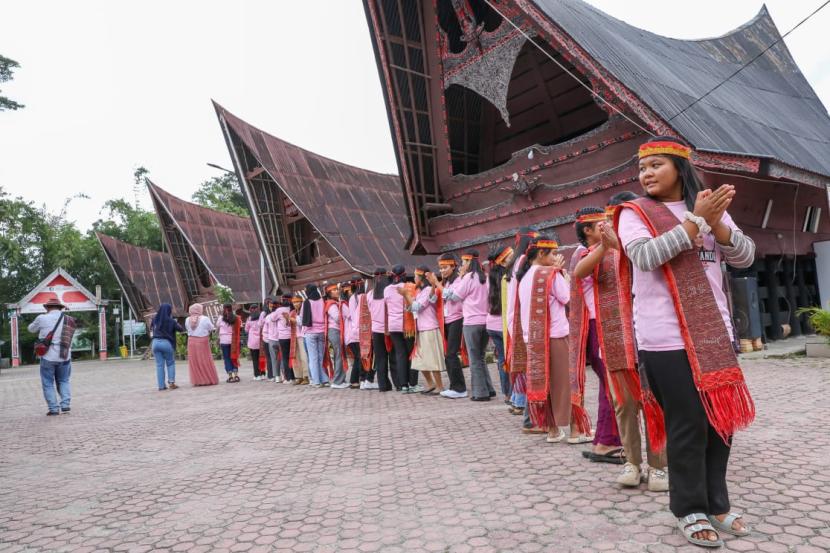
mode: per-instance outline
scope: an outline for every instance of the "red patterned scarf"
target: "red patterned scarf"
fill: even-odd
[[[622,391],[624,386],[628,388],[631,397],[640,399],[642,393],[638,371],[630,303],[623,301],[618,278],[618,266],[620,262],[620,253],[616,250],[611,250],[606,252],[602,260],[594,269],[594,296],[596,308],[596,322],[597,336],[608,377],[608,393],[614,396],[618,405],[623,402]]]
[[[403,324],[403,332],[405,337],[410,338],[414,338],[417,332],[416,323],[413,313],[404,307]],[[415,297],[417,293],[416,285],[413,283],[404,283],[402,286],[406,293],[411,297]],[[404,306],[406,306],[406,302],[404,300]]]
[[[673,301],[694,381],[710,423],[726,443],[736,431],[746,428],[754,420],[755,408],[735,354],[730,344],[728,332],[720,316],[718,307],[696,249],[691,249],[681,253],[661,267],[666,282]],[[660,236],[678,225],[678,220],[670,210],[660,202],[645,197],[622,204],[641,218],[653,236]],[[659,451],[665,444],[664,416],[645,379],[641,379],[643,390],[643,404],[652,448]],[[619,263],[620,289],[627,304],[631,304],[631,271],[627,260],[624,256]],[[614,226],[618,231],[621,208],[615,213]]]
[[[518,291],[518,279],[514,276],[508,286],[508,291],[511,285],[515,287],[514,302],[514,313],[512,329],[508,337],[508,348],[505,366],[507,371],[511,373],[525,373],[527,365],[527,349],[523,337],[523,333],[521,325],[519,296]]]
[[[569,374],[572,423],[584,434],[590,434],[591,428],[591,423],[584,406],[585,376],[590,317],[588,308],[584,301],[582,279],[573,277],[571,281],[569,331]],[[582,250],[579,256],[573,256],[571,260],[571,273],[575,267],[578,261],[588,255],[589,250]]]
[[[366,293],[358,295],[359,329],[359,338],[362,366],[364,371],[371,371],[373,362],[372,355],[372,343],[371,316],[368,305]]]
[[[554,267],[539,266],[532,276],[526,274],[524,278],[532,278],[530,300],[530,314],[528,331],[526,381],[527,404],[530,411],[530,417],[534,427],[549,428],[553,425],[551,399],[549,394],[550,372],[550,312],[548,300],[557,271]],[[521,320],[521,312],[516,310],[514,320]],[[519,293],[517,286],[517,298]]]
[[[296,360],[297,336],[297,330],[296,321],[292,322],[289,314],[289,318],[287,322],[290,328],[290,337],[289,360],[289,368],[294,368]]]
[[[239,360],[241,345],[240,335],[241,333],[241,317],[237,316],[236,317],[232,326],[232,334],[231,351],[230,356],[233,367],[238,370],[239,366]]]

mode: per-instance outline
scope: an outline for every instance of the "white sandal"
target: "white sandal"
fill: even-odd
[[[715,527],[717,531],[724,532],[734,536],[743,537],[747,536],[752,532],[745,526],[743,530],[737,530],[733,528],[733,524],[737,519],[742,519],[742,515],[738,513],[730,512],[725,518],[723,522],[719,521],[714,515],[708,515],[707,517],[711,524]]]
[[[689,543],[703,547],[712,548],[722,547],[724,544],[717,531],[708,521],[707,515],[700,513],[693,513],[678,519],[678,527]],[[695,538],[694,534],[698,533],[704,531],[712,531],[719,537],[715,542],[708,539]]]

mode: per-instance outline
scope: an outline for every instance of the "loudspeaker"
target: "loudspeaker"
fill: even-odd
[[[761,318],[757,280],[755,277],[732,278],[733,317],[739,338],[746,339],[753,339],[761,337],[763,333]]]

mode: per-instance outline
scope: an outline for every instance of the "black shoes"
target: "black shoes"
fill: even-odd
[[[46,416],[56,416],[60,415],[60,412],[56,411],[50,411],[48,412],[47,412]]]
[[[61,408],[61,412],[64,413],[69,413],[71,410],[70,406],[65,408]]]
[[[471,401],[490,401],[490,397],[473,397],[472,396]]]

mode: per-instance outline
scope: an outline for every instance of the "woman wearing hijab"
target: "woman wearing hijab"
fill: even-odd
[[[306,287],[306,299],[303,304],[301,324],[303,328],[305,342],[309,360],[309,369],[311,386],[316,388],[329,385],[328,376],[323,370],[323,357],[325,353],[325,337],[324,302],[316,285],[309,283]]]
[[[218,377],[212,356],[209,340],[210,333],[214,330],[214,326],[208,317],[203,315],[203,308],[201,304],[194,304],[189,307],[189,316],[185,325],[188,336],[188,363],[190,379],[193,386],[214,385],[218,384]]]
[[[176,331],[184,332],[184,328],[172,318],[172,308],[170,304],[162,303],[159,308],[151,323],[152,340],[151,347],[156,363],[157,382],[159,391],[168,389],[173,390],[178,388],[175,382],[175,365]]]

